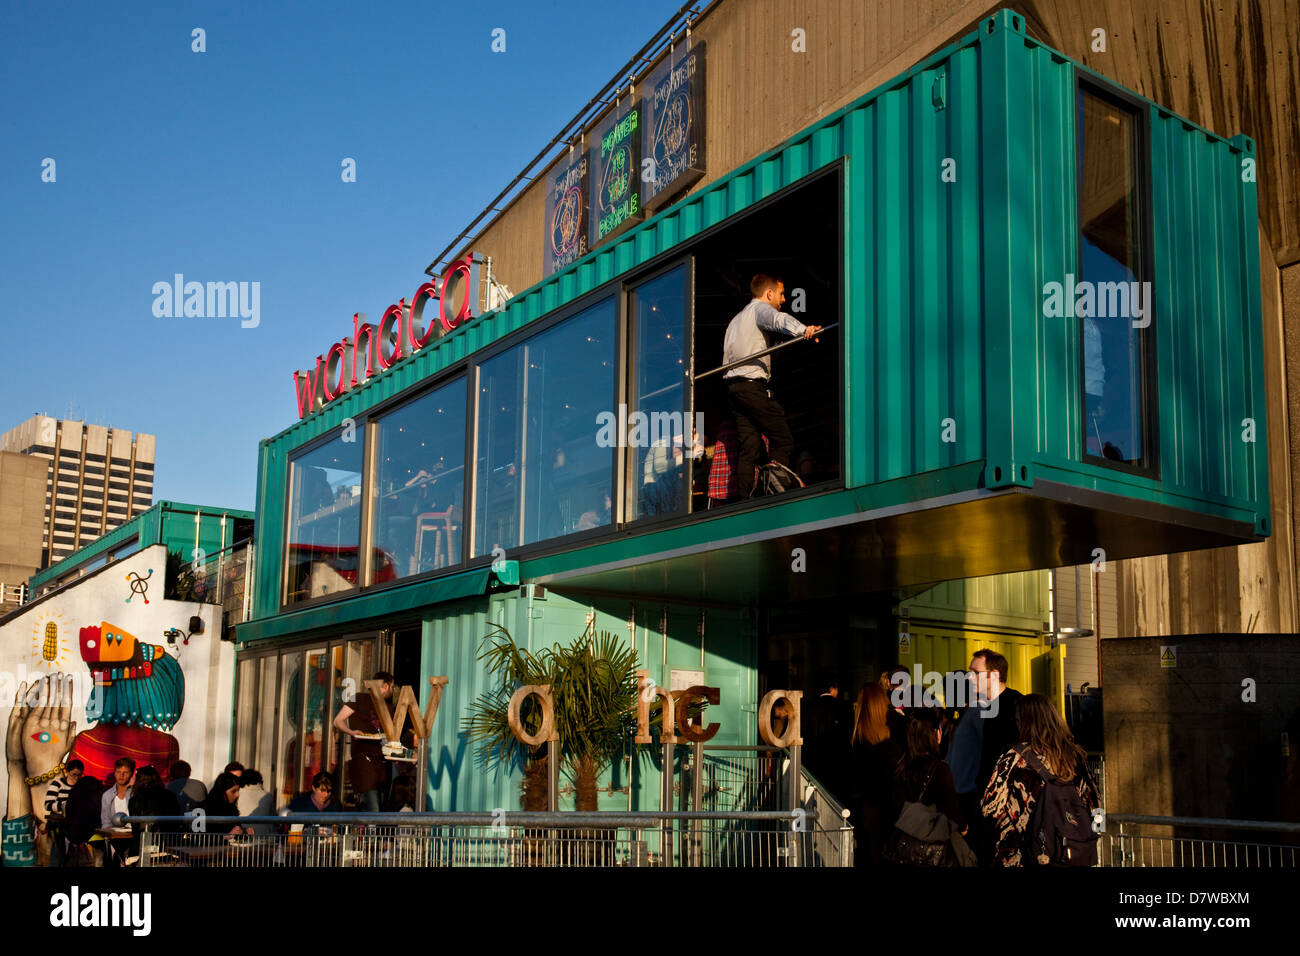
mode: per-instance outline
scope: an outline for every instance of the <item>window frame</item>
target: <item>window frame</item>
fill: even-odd
[[[1083,318],[1076,316],[1074,333],[1077,354],[1079,424],[1076,435],[1080,442],[1080,462],[1130,475],[1160,480],[1160,458],[1155,307],[1158,294],[1154,277],[1155,232],[1152,172],[1151,118],[1149,104],[1099,76],[1076,67],[1074,71],[1073,164],[1075,179],[1075,269],[1078,276],[1083,276],[1083,179],[1078,138],[1081,124],[1082,97],[1085,93],[1126,111],[1133,117],[1132,165],[1131,173],[1138,198],[1133,214],[1138,217],[1140,269],[1134,270],[1136,282],[1150,281],[1152,290],[1148,325],[1138,330],[1138,367],[1142,376],[1138,394],[1143,406],[1139,420],[1143,431],[1143,456],[1139,463],[1117,462],[1088,452],[1086,377]]]
[[[688,424],[693,423],[695,404],[694,372],[695,288],[695,253],[687,251],[649,271],[643,271],[623,282],[621,330],[626,346],[620,353],[624,366],[620,371],[618,402],[626,406],[630,420],[634,387],[633,376],[637,368],[635,317],[632,308],[634,293],[642,286],[664,276],[680,266],[685,266],[687,297],[682,333],[686,370],[683,386]],[[672,513],[640,517],[635,514],[622,514],[626,509],[631,482],[639,477],[634,473],[635,449],[625,443],[629,435],[627,431],[619,436],[620,445],[618,459],[625,469],[616,488],[619,495],[621,519],[618,524],[620,529],[648,530],[702,514],[691,510],[695,459],[684,458],[686,489],[683,507]]]
[[[402,393],[367,411],[367,448],[362,491],[364,509],[363,526],[372,550],[374,546],[374,483],[377,478],[378,432],[384,417],[422,400],[444,387],[453,386],[458,376],[466,393],[465,429],[467,438],[473,416],[470,409],[468,362],[462,360],[416,388]],[[465,524],[469,519],[471,495],[468,486],[470,467],[466,458],[466,486],[462,508],[462,529],[459,553],[453,563],[444,568],[432,569],[386,582],[374,583],[373,578],[374,571],[371,560],[366,562],[363,588],[368,594],[409,584],[465,569],[468,533]],[[462,443],[467,455],[469,442]]]
[[[363,564],[361,558],[367,543],[367,479],[366,468],[370,453],[370,439],[369,428],[372,412],[368,411],[354,418],[356,433],[361,434],[363,441],[361,475],[362,482],[358,536],[358,575],[356,584],[348,590],[292,602],[289,599],[289,579],[290,565],[293,474],[294,463],[304,456],[342,437],[345,426],[341,425],[294,449],[287,458],[283,498],[282,525],[284,533],[281,556],[280,609],[285,612],[328,603],[358,594],[365,590],[363,582],[369,578],[369,560]]]
[[[471,536],[464,543],[467,550],[466,568],[480,567],[493,561],[491,553],[474,556],[477,540],[478,491],[478,398],[480,369],[483,364],[550,331],[560,324],[608,301],[614,307],[614,388],[610,397],[615,413],[621,394],[621,379],[625,371],[625,302],[622,293],[623,279],[613,279],[543,319],[530,324],[470,357],[468,375],[473,403],[469,416],[473,422],[471,451],[473,491],[469,497],[473,506],[467,509],[467,520],[472,520]],[[619,455],[611,448],[611,520],[609,524],[503,549],[510,561],[513,555],[529,556],[556,548],[556,543],[563,542],[561,550],[589,539],[605,537],[621,528],[620,505],[614,498],[617,486]],[[524,487],[521,480],[520,493],[522,497]],[[597,427],[593,420],[593,435]]]

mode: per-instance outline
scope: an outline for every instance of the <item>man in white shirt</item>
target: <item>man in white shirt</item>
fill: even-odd
[[[128,814],[128,803],[133,791],[131,784],[135,771],[135,763],[131,758],[121,757],[114,763],[114,785],[105,791],[101,800],[101,827],[108,828],[113,826],[113,816],[118,813]]]
[[[771,356],[763,356],[728,370],[723,376],[729,404],[734,415],[740,448],[737,476],[739,496],[747,499],[753,491],[755,470],[763,457],[763,435],[769,439],[769,459],[789,468],[793,441],[782,406],[773,398],[770,388]],[[790,315],[779,311],[785,300],[783,281],[758,273],[751,281],[752,300],[730,321],[724,338],[723,365],[736,361],[769,348],[768,332],[811,339],[822,330],[822,326],[806,326]]]

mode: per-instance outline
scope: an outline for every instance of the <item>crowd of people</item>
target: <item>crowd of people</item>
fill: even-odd
[[[855,709],[843,696],[836,680],[824,679],[820,695],[805,699],[803,710],[804,766],[849,810],[854,823],[857,865],[900,863],[985,866],[1084,865],[1095,849],[1091,818],[1100,801],[1083,752],[1048,697],[1021,693],[1007,686],[1010,665],[1003,655],[985,648],[974,653],[967,676],[973,692],[972,704],[958,713],[941,706],[924,706],[909,682],[906,668],[895,667],[860,691]]]
[[[274,793],[266,789],[262,773],[231,761],[208,787],[193,777],[189,763],[177,760],[164,776],[155,766],[137,766],[130,757],[117,759],[112,774],[102,781],[86,774],[81,760],[68,761],[65,774],[51,785],[46,797],[47,832],[51,840],[50,866],[113,865],[130,861],[139,855],[139,834],[134,825],[115,827],[118,813],[131,817],[181,817],[202,811],[202,831],[233,835],[273,833],[280,825],[263,821],[242,823],[226,818],[281,816]],[[322,770],[313,776],[310,789],[291,798],[284,806],[283,814],[341,812],[344,808],[336,797],[335,776]],[[414,811],[415,781],[410,775],[397,777],[386,805],[374,808],[395,811]],[[158,824],[160,831],[192,830],[192,821]]]
[[[137,766],[133,759],[121,756],[103,781],[87,774],[82,760],[68,759],[64,774],[52,781],[46,793],[44,833],[50,844],[50,865],[117,865],[139,855],[139,835],[134,826],[116,828],[116,817],[180,817],[202,811],[203,831],[236,835],[270,833],[279,825],[267,822],[236,823],[234,818],[278,816],[276,793],[267,789],[262,773],[232,760],[208,786],[193,776],[191,764],[180,759],[164,770],[151,766]],[[341,708],[333,723],[340,732],[354,738],[348,766],[349,781],[364,811],[412,811],[417,798],[414,777],[399,774],[389,787],[389,764],[376,740],[381,722],[368,692]],[[341,812],[344,808],[336,796],[336,774],[316,772],[308,790],[289,799],[283,808],[288,814]],[[392,699],[394,675],[381,671],[373,675],[386,702]],[[159,824],[160,830],[192,829],[192,822]]]

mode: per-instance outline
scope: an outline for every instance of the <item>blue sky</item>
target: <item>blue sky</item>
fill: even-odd
[[[498,3],[274,3],[5,4],[0,15],[0,304],[10,359],[0,385],[0,431],[39,412],[158,435],[156,498],[249,509],[254,506],[257,444],[297,418],[291,375],[350,331],[353,311],[377,318],[386,306],[415,291],[429,262],[680,6],[680,0],[527,2]],[[238,318],[157,318],[152,287],[177,273],[195,281],[260,282],[260,326],[245,329]],[[341,181],[343,158],[356,159],[356,183]],[[506,53],[491,52],[492,30],[505,29]],[[206,53],[191,50],[194,28],[206,31]],[[54,159],[55,182],[41,181],[45,158]]]

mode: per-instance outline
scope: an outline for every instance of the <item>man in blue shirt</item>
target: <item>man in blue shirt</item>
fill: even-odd
[[[770,445],[767,458],[789,468],[793,441],[782,406],[773,398],[770,388],[771,356],[763,356],[727,370],[723,376],[729,404],[734,414],[740,447],[737,480],[740,497],[748,498],[753,490],[756,468],[762,460],[762,439],[765,434]],[[783,282],[767,275],[758,273],[751,281],[752,300],[730,321],[724,338],[723,365],[743,359],[769,347],[767,333],[781,333],[787,336],[811,339],[822,330],[822,326],[805,326],[792,316],[779,311],[785,300]]]

